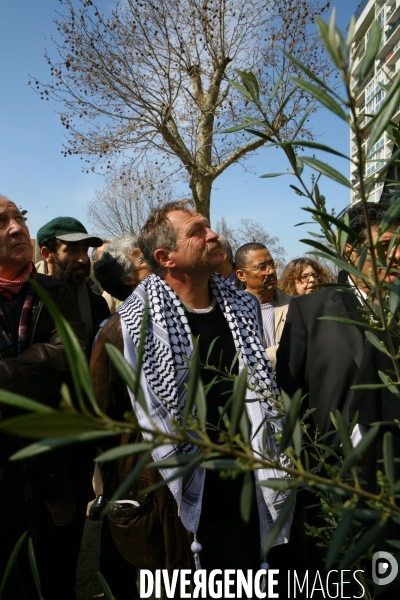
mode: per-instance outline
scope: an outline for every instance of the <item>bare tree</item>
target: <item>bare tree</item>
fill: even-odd
[[[268,234],[261,224],[249,218],[244,218],[240,220],[237,229],[233,228],[228,225],[224,216],[216,223],[216,232],[226,237],[231,244],[234,254],[240,246],[247,243],[254,242],[261,243],[265,245],[276,262],[279,262],[280,271],[285,264],[286,252],[283,247],[279,245],[280,241],[278,237]]]
[[[243,130],[232,135],[220,133],[248,114],[247,100],[232,87],[229,81],[237,77],[236,69],[253,69],[259,80],[261,94],[270,95],[276,82],[279,88],[269,108],[276,129],[281,137],[290,136],[297,127],[310,103],[303,90],[297,88],[282,110],[282,101],[295,87],[288,77],[299,74],[297,67],[278,50],[278,45],[286,48],[323,80],[329,73],[313,24],[316,16],[327,9],[330,3],[322,0],[150,0],[118,2],[108,16],[102,15],[91,0],[60,0],[66,11],[55,20],[62,40],[57,45],[58,57],[55,61],[46,53],[52,75],[52,83],[37,86],[42,96],[52,96],[65,106],[60,116],[69,140],[64,153],[86,155],[87,170],[105,162],[107,168],[112,168],[114,160],[124,157],[125,164],[156,153],[160,168],[182,174],[187,178],[197,210],[208,217],[212,184],[228,167],[266,143],[264,139],[252,137]],[[306,135],[311,132],[302,126]]]
[[[170,180],[166,180],[151,163],[142,169],[134,168],[128,173],[126,172],[122,175],[116,171],[107,178],[105,185],[95,191],[95,196],[88,204],[88,218],[92,226],[100,233],[118,237],[127,233],[138,234],[150,211],[159,204],[172,200],[174,193]]]

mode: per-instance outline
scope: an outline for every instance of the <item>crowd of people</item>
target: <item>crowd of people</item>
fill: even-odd
[[[0,382],[2,389],[31,398],[56,409],[61,403],[61,384],[67,384],[74,399],[70,369],[55,326],[32,281],[41,284],[70,325],[88,356],[99,408],[108,416],[122,422],[132,410],[144,430],[150,421],[168,436],[182,416],[187,392],[187,363],[197,339],[202,383],[206,390],[208,436],[217,444],[221,409],[233,393],[234,378],[219,377],[206,364],[237,377],[247,368],[249,386],[245,397],[253,448],[266,448],[278,455],[277,434],[283,428],[274,400],[283,389],[290,397],[300,388],[305,395],[302,410],[312,409],[313,428],[320,436],[332,430],[330,413],[339,409],[348,425],[359,412],[352,440],[356,445],[374,420],[394,421],[400,414],[386,391],[354,392],[351,387],[360,380],[374,383],[387,358],[366,343],[360,315],[360,298],[368,298],[364,282],[341,272],[337,280],[345,286],[338,289],[325,267],[314,259],[302,257],[289,262],[278,279],[278,265],[265,245],[251,241],[233,253],[228,240],[211,230],[209,222],[186,201],[170,202],[151,212],[138,237],[130,235],[105,240],[90,233],[73,217],[59,217],[43,225],[36,234],[42,260],[34,265],[31,240],[24,216],[12,201],[0,195]],[[140,492],[170,476],[170,470],[143,468],[121,503],[114,503],[105,517],[109,499],[142,458],[136,453],[94,469],[94,457],[112,446],[148,440],[150,434],[125,435],[105,442],[73,445],[17,462],[8,459],[30,441],[0,432],[0,581],[15,543],[26,530],[33,542],[44,600],[72,600],[81,539],[89,502],[93,500],[89,516],[103,519],[99,568],[118,600],[140,598],[136,583],[139,569],[243,570],[275,569],[304,571],[322,562],[320,549],[305,534],[304,522],[317,523],[318,516],[299,498],[266,558],[260,548],[287,500],[287,494],[278,495],[272,489],[255,485],[257,480],[283,477],[280,471],[255,470],[252,486],[252,505],[247,523],[241,518],[240,499],[244,476],[221,478],[218,471],[206,470],[198,463],[181,477],[145,496]],[[137,366],[144,304],[149,310],[142,363],[141,386],[147,412],[126,386],[107,351],[108,343],[119,349],[133,369]],[[23,545],[2,592],[4,599],[39,598],[30,563],[29,546]],[[372,203],[367,207],[374,237],[379,236],[392,266],[385,278],[392,284],[398,276],[400,249],[392,240],[400,221],[380,235],[379,225],[388,206]],[[349,238],[343,256],[350,260],[366,274],[371,265],[360,250],[366,238],[362,206],[348,209],[350,224],[360,244]],[[194,445],[169,443],[152,451],[154,461],[197,452]],[[371,448],[364,475],[370,490],[376,490],[374,466],[381,456],[382,433]],[[0,401],[0,421],[21,414],[21,409]],[[400,429],[393,428],[396,456],[400,456]],[[353,326],[320,317],[352,318]]]

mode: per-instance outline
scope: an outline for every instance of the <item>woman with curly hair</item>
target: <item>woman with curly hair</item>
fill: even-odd
[[[308,294],[321,290],[320,284],[330,281],[328,271],[315,260],[305,257],[301,257],[291,261],[286,265],[279,283],[279,289],[291,296]]]

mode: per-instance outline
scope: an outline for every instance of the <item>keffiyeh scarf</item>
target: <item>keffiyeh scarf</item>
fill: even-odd
[[[186,395],[185,383],[188,376],[187,362],[193,351],[192,336],[182,302],[168,284],[160,277],[153,274],[144,280],[127,300],[117,309],[120,315],[124,342],[124,355],[130,365],[136,369],[143,310],[147,299],[149,307],[149,314],[144,347],[143,365],[140,381],[151,421],[160,429],[168,434],[174,431],[174,420],[180,422]],[[249,375],[248,379],[251,389],[247,390],[246,399],[254,401],[245,403],[252,430],[252,448],[258,451],[263,450],[275,458],[279,453],[274,435],[283,428],[282,420],[267,422],[260,428],[261,422],[267,417],[276,417],[277,410],[273,400],[273,392],[278,392],[271,367],[261,342],[262,336],[257,316],[256,299],[248,293],[239,291],[218,274],[213,274],[208,283],[229,325],[236,349],[241,351],[239,355],[239,375],[246,364]],[[196,533],[200,519],[205,470],[199,465],[185,475],[167,483],[177,503],[182,522],[188,531]],[[261,542],[265,539],[271,525],[277,518],[287,495],[278,493],[266,487],[256,486],[260,520]],[[152,454],[154,462],[179,454],[197,454],[197,447],[188,443],[176,445],[170,444],[155,449]],[[152,429],[151,422],[139,404],[129,391],[138,422],[143,428]],[[254,472],[256,480],[283,477],[282,472],[274,469],[259,469]],[[288,542],[291,523],[290,517],[275,544]],[[174,469],[159,470],[165,480],[172,476]],[[151,439],[151,435],[143,434],[145,438]]]
[[[10,330],[6,319],[0,308],[0,359],[6,359],[21,355],[27,349],[28,343],[28,328],[33,304],[34,290],[32,286],[29,286],[23,305],[18,330],[18,347],[16,350],[14,347]],[[7,282],[6,280],[0,280],[0,290],[2,294],[11,299],[13,295],[19,292],[30,276],[36,281],[36,271],[34,266],[31,262],[20,276],[15,280]],[[2,283],[6,281],[6,286]]]

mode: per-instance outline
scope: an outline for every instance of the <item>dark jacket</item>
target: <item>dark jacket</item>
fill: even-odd
[[[0,385],[3,389],[23,395],[53,407],[57,407],[60,401],[60,386],[64,382],[71,387],[70,371],[65,353],[51,317],[39,297],[35,293],[28,334],[29,348],[18,357],[0,360]],[[40,455],[34,459],[34,468],[43,500],[47,503],[47,507],[57,524],[67,523],[74,519],[75,500],[85,498],[92,498],[91,479],[93,471],[92,452],[87,449],[77,446],[64,450]],[[21,475],[22,462],[11,462],[7,459],[29,441],[0,432],[0,529],[1,549],[9,553],[10,549],[6,542],[15,543],[19,533],[27,529],[25,506]],[[68,286],[51,277],[38,274],[38,281],[55,303],[61,313],[69,323],[84,347],[85,344],[85,326],[80,320],[80,315],[75,295]],[[0,402],[1,421],[22,412],[13,407]]]
[[[132,538],[129,534],[129,523],[124,530],[110,519],[110,528],[119,551],[125,559],[138,567],[154,569],[159,568],[166,568],[170,571],[183,568],[194,569],[193,554],[190,549],[191,540],[178,515],[177,505],[167,486],[163,486],[144,499],[138,494],[140,490],[161,481],[161,476],[157,470],[143,469],[141,473],[128,493],[127,497],[144,503],[137,511],[141,513],[139,518],[132,522]],[[91,362],[91,371],[97,400],[102,411],[113,419],[124,420],[124,414],[131,411],[132,407],[126,387],[110,359],[105,347],[106,343],[112,344],[123,353],[124,349],[120,317],[118,313],[114,313],[99,333],[93,352]],[[117,464],[106,463],[111,468],[105,483],[105,496],[110,498],[120,483],[124,481],[138,460],[138,454],[120,459]],[[111,445],[131,443],[139,438],[131,439],[124,434],[120,440],[115,439]],[[104,442],[102,442],[103,449],[106,449]]]
[[[353,400],[350,407],[350,416],[351,420],[358,411],[357,423],[367,427],[376,422],[385,422],[380,428],[377,436],[364,455],[362,462],[362,479],[367,482],[367,489],[373,493],[380,493],[376,481],[376,470],[384,471],[384,464],[380,462],[383,458],[383,439],[386,432],[390,431],[392,435],[394,456],[397,460],[400,456],[400,430],[396,421],[400,421],[400,406],[399,399],[388,388],[374,389],[355,389]],[[391,359],[385,354],[367,342],[363,359],[358,375],[356,384],[382,384],[378,371],[388,374],[395,380],[394,366]],[[395,472],[395,482],[400,476],[400,465],[397,461],[394,466]],[[398,354],[400,345],[398,339],[392,337],[395,350]],[[374,333],[387,345],[384,334],[376,332]]]
[[[321,435],[333,429],[329,414],[339,408],[347,423],[349,420],[349,407],[354,392],[349,388],[355,383],[363,355],[365,340],[362,329],[355,326],[328,320],[319,320],[320,317],[337,317],[360,320],[360,303],[351,290],[341,291],[333,287],[328,287],[316,293],[292,298],[289,307],[277,354],[277,385],[291,396],[300,388],[309,395],[305,401],[307,407],[316,408],[313,417]]]

